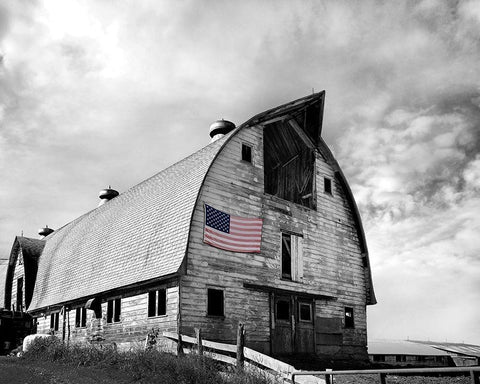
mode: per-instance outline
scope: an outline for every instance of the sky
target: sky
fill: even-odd
[[[208,126],[221,117],[240,124],[261,111],[322,90],[326,91],[323,136],[344,171],[355,196],[365,228],[378,304],[368,307],[368,338],[373,339],[413,339],[480,344],[480,70],[480,1],[326,1],[274,0],[269,1],[49,0],[5,0],[0,5],[0,258],[8,259],[15,235],[38,238],[37,230],[45,225],[57,229],[98,205],[98,192],[109,185],[122,192],[209,143]]]

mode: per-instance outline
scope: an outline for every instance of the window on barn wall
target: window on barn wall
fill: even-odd
[[[324,181],[324,192],[328,194],[332,195],[332,182],[330,178],[326,178],[325,176]]]
[[[108,300],[107,303],[107,323],[113,323],[120,322],[121,308],[121,300],[119,297],[118,299]]]
[[[50,317],[50,329],[56,331],[60,330],[59,329],[59,312],[55,312],[57,313],[52,313]]]
[[[310,303],[304,303],[300,302],[298,303],[299,311],[298,309],[299,315],[299,320],[303,322],[312,322],[312,304]]]
[[[303,277],[303,236],[294,235],[289,233],[282,233],[281,254],[281,278],[289,280],[300,281]]]
[[[224,291],[220,289],[215,289],[209,288],[207,292],[208,297],[207,298],[207,315],[212,316],[224,316]]]
[[[349,307],[345,307],[345,313],[344,311],[345,317],[345,328],[354,328],[354,315],[353,308]]]
[[[293,202],[312,209],[316,209],[315,192],[315,157],[314,148],[306,142],[288,122],[278,122],[268,125],[264,129],[264,167],[265,193]]]
[[[148,297],[148,317],[152,317],[166,315],[166,306],[167,302],[166,289],[159,289],[161,290],[153,291],[149,292]]]
[[[248,145],[249,144],[242,143],[242,160],[247,162],[252,163],[252,146]]]
[[[76,308],[75,319],[75,327],[79,328],[82,327],[86,327],[86,317],[87,313],[86,312],[86,308],[82,307],[78,308]]]
[[[277,320],[281,320],[290,321],[290,301],[286,300],[278,300],[276,303],[276,318]]]
[[[16,306],[18,311],[22,311],[23,309],[23,281],[24,283],[23,277],[21,277],[17,279],[17,289]]]

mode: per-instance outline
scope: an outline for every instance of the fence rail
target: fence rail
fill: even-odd
[[[471,379],[471,384],[479,384],[480,366],[474,367],[457,367],[435,368],[416,368],[394,369],[368,370],[356,370],[334,371],[330,370],[324,371],[295,371],[291,373],[293,383],[300,383],[300,381],[295,381],[300,377],[304,375],[312,376],[313,375],[317,376],[320,375],[324,376],[327,384],[332,383],[332,379],[334,375],[353,375],[376,374],[378,375],[379,381],[382,384],[386,384],[386,377],[393,374],[398,375],[403,375],[407,374],[412,375],[439,374],[469,374]]]
[[[261,370],[265,375],[291,383],[292,381],[292,373],[296,371],[294,367],[288,364],[244,346],[245,338],[245,332],[243,326],[239,325],[237,341],[237,345],[221,343],[202,339],[200,329],[195,329],[196,337],[182,335],[172,332],[163,332],[163,336],[177,342],[177,351],[181,351],[188,354],[193,348],[200,354],[204,354],[212,358],[232,365],[236,365],[238,370],[246,367],[250,370],[258,371]],[[296,383],[303,384],[325,384],[325,379],[309,375],[303,375],[297,379]],[[191,345],[191,348],[185,348],[185,344]]]

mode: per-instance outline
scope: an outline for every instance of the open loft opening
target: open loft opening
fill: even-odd
[[[294,119],[286,121],[278,121],[265,126],[264,131],[264,169],[265,193],[267,193],[312,209],[316,209],[315,176],[315,139],[303,128]]]

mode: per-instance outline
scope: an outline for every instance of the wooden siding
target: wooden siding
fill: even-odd
[[[316,150],[315,157],[315,173],[317,210],[313,210],[264,193],[263,150],[263,131],[260,126],[242,130],[228,142],[212,166],[206,178],[193,216],[187,260],[187,275],[182,278],[182,297],[181,308],[182,332],[193,335],[193,327],[200,327],[207,339],[230,341],[235,339],[236,326],[239,321],[246,322],[247,345],[268,352],[270,347],[270,329],[271,323],[268,293],[243,288],[243,282],[259,284],[296,291],[336,297],[336,301],[316,300],[316,324],[323,318],[337,319],[340,325],[337,337],[326,337],[321,327],[317,329],[317,352],[331,353],[333,349],[347,354],[354,350],[362,350],[366,358],[366,293],[363,261],[354,220],[346,197],[340,183],[336,180],[334,171]],[[203,203],[237,216],[264,218],[261,252],[249,254],[223,251],[203,243]],[[303,278],[299,281],[281,280],[281,231],[303,235]],[[206,317],[206,293],[208,287],[225,289],[225,318]],[[355,324],[354,329],[344,329],[343,320],[345,306],[354,308]],[[241,142],[253,143],[252,154],[253,164],[241,161]],[[323,177],[332,179],[332,195],[324,193]]]
[[[167,287],[167,314],[163,316],[148,317],[148,292],[143,293],[132,296],[127,296],[121,297],[121,309],[120,322],[116,323],[107,323],[107,302],[102,302],[102,318],[100,322],[94,318],[94,311],[87,309],[87,319],[85,327],[75,327],[75,315],[76,307],[73,306],[65,318],[66,326],[65,336],[68,340],[68,323],[70,326],[70,341],[83,343],[89,341],[92,336],[98,327],[105,343],[115,343],[120,349],[139,348],[143,348],[147,333],[153,329],[158,330],[161,332],[165,331],[176,332],[177,328],[178,298],[178,286]],[[42,333],[46,334],[50,332],[50,313],[46,313],[46,316],[37,317],[37,333]],[[63,332],[63,316],[60,314],[59,326],[59,330],[54,333],[57,337],[62,338]],[[109,299],[119,298],[119,296],[113,296]],[[165,288],[163,287],[158,287],[154,289]],[[163,339],[159,337],[159,342]]]
[[[15,311],[25,311],[25,277],[24,260],[21,249],[19,249],[17,255],[14,267],[12,283],[11,288],[11,300],[10,304],[15,306]],[[22,308],[17,308],[17,298],[18,294],[17,289],[17,282],[19,278],[23,278],[22,306]],[[7,308],[10,309],[12,308]]]

